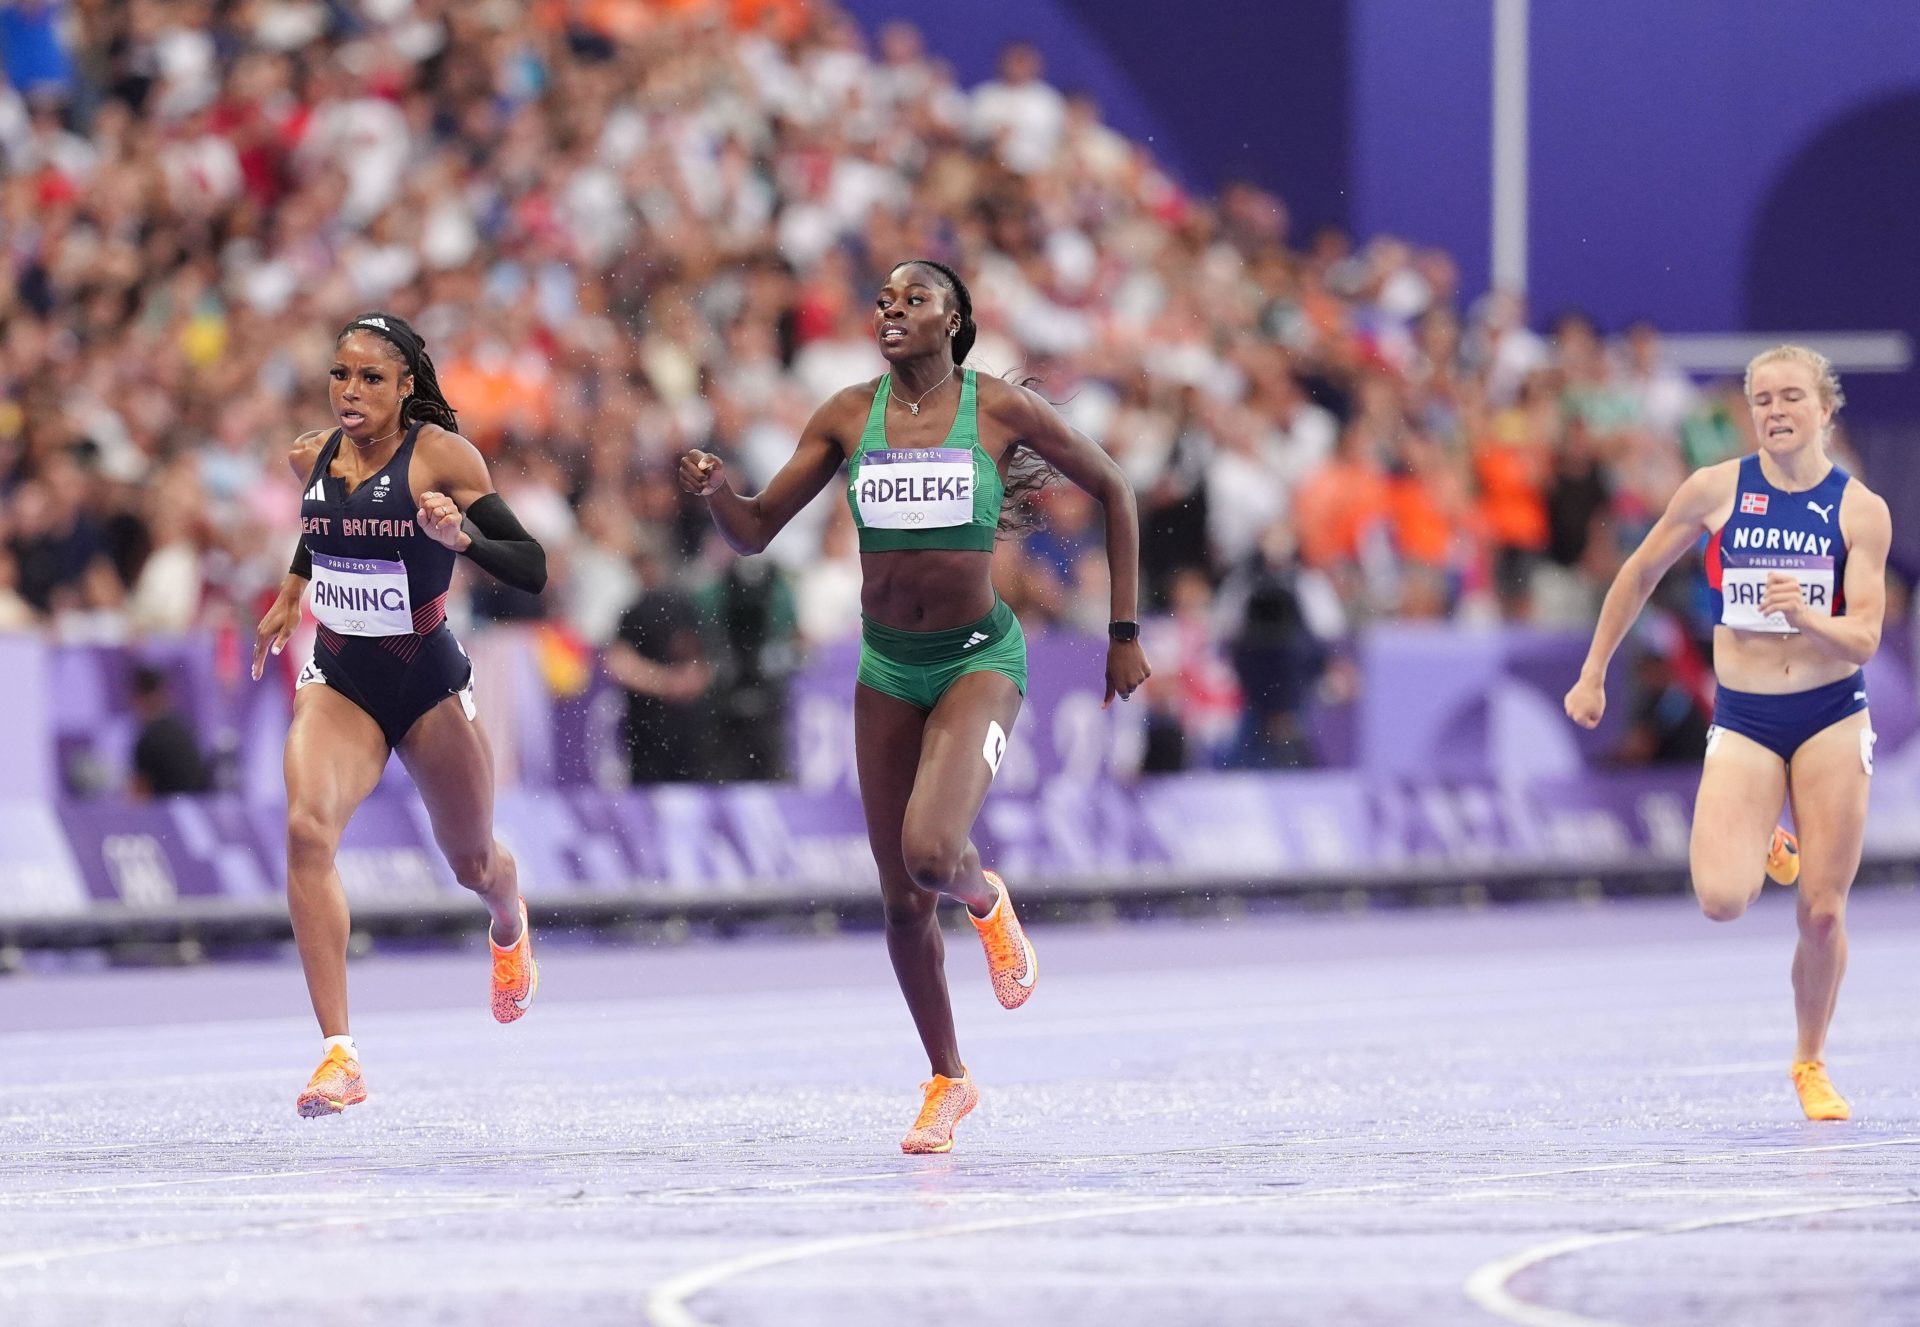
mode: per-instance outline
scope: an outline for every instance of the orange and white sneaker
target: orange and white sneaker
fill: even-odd
[[[1790,887],[1796,885],[1800,870],[1799,850],[1796,836],[1782,827],[1777,827],[1773,832],[1766,861],[1766,874],[1774,884]]]
[[[1790,1072],[1807,1119],[1817,1121],[1844,1121],[1850,1119],[1850,1105],[1833,1086],[1821,1061],[1794,1062]]]
[[[968,915],[982,940],[995,993],[1001,1004],[1008,1009],[1019,1008],[1031,995],[1037,979],[1037,958],[1016,915],[1004,882],[995,872],[985,870],[984,877],[998,894],[994,905],[985,918],[974,918],[969,908]]]
[[[489,942],[492,958],[491,1003],[494,1018],[503,1025],[521,1018],[530,1006],[538,987],[538,967],[533,955],[530,929],[525,901],[523,897],[518,904],[522,924],[520,936],[511,946],[503,947],[494,942],[489,927]]]
[[[954,1130],[960,1120],[977,1106],[980,1098],[978,1089],[969,1074],[954,1079],[936,1074],[923,1085],[924,1103],[915,1123],[902,1141],[902,1151],[909,1154],[937,1154],[950,1152],[954,1144]]]
[[[364,1102],[367,1096],[359,1060],[342,1046],[334,1045],[328,1051],[296,1103],[297,1114],[306,1119],[343,1112],[346,1107]]]

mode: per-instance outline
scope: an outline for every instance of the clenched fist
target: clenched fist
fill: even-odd
[[[678,477],[683,487],[688,493],[703,497],[710,496],[726,483],[725,462],[715,455],[693,449],[682,457],[678,469]]]
[[[1603,677],[1583,672],[1580,679],[1566,695],[1564,701],[1565,712],[1575,722],[1584,728],[1591,729],[1597,726],[1604,714],[1606,703]]]
[[[434,491],[422,494],[416,520],[423,533],[455,552],[463,551],[470,545],[471,539],[462,529],[463,514],[449,497]]]

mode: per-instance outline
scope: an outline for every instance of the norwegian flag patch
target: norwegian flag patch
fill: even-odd
[[[1752,514],[1763,515],[1767,513],[1770,494],[1748,492],[1741,495],[1739,505],[1739,509],[1742,514]]]

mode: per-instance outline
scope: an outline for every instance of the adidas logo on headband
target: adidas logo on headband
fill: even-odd
[[[361,319],[358,325],[373,327],[383,331],[391,330],[384,318],[374,317]]]

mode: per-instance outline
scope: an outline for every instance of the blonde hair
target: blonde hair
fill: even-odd
[[[1799,364],[1811,371],[1816,381],[1818,395],[1823,408],[1836,413],[1846,402],[1838,376],[1827,357],[1808,347],[1792,344],[1783,344],[1759,353],[1748,363],[1743,383],[1743,393],[1751,398],[1754,373],[1761,367],[1775,362],[1790,362]]]

